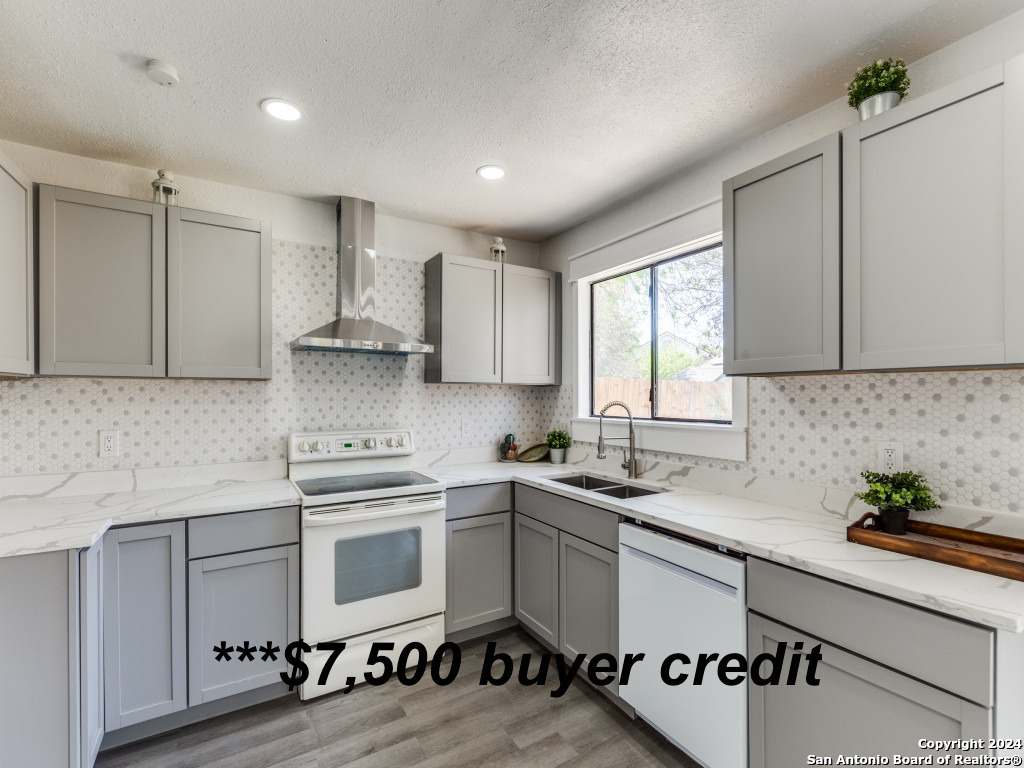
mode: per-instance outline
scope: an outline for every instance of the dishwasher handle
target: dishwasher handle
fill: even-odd
[[[674,564],[657,557],[624,544],[620,544],[620,555],[627,556],[661,569],[675,576],[709,589],[731,599],[738,600],[738,588],[721,582],[702,574]]]

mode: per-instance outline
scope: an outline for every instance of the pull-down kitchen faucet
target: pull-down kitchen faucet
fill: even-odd
[[[624,460],[621,467],[628,470],[628,478],[633,479],[637,478],[637,461],[635,455],[635,436],[633,416],[629,407],[623,401],[615,400],[608,403],[602,408],[599,414],[599,437],[597,459],[606,459],[605,446],[605,440],[629,440],[628,456],[624,453]],[[603,417],[608,409],[617,405],[621,407],[627,412],[629,420],[629,432],[628,437],[617,437],[603,438]]]

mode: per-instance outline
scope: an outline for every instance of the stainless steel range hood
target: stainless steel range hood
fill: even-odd
[[[303,350],[389,354],[431,353],[435,348],[417,338],[375,320],[375,204],[371,202],[343,196],[338,202],[338,271],[337,306],[338,318],[291,341],[289,346],[294,352]]]

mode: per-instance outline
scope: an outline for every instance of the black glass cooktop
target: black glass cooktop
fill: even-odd
[[[360,492],[435,484],[437,481],[416,472],[408,471],[389,472],[300,480],[296,483],[301,492],[308,497],[322,496],[339,493]]]

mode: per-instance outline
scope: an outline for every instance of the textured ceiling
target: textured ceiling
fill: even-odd
[[[369,2],[313,0],[278,2],[243,0],[0,0],[0,138],[97,158],[325,201],[342,193],[375,200],[383,213],[537,241],[564,230],[657,179],[842,96],[844,84],[858,65],[886,54],[914,60],[1024,7],[1024,0],[681,0],[566,0]],[[273,121],[257,109],[262,97],[288,98],[302,107],[306,118],[292,125]],[[144,77],[147,58],[163,58],[179,68],[181,86],[163,90]],[[486,162],[502,164],[509,173],[501,183],[479,180],[473,170]]]

